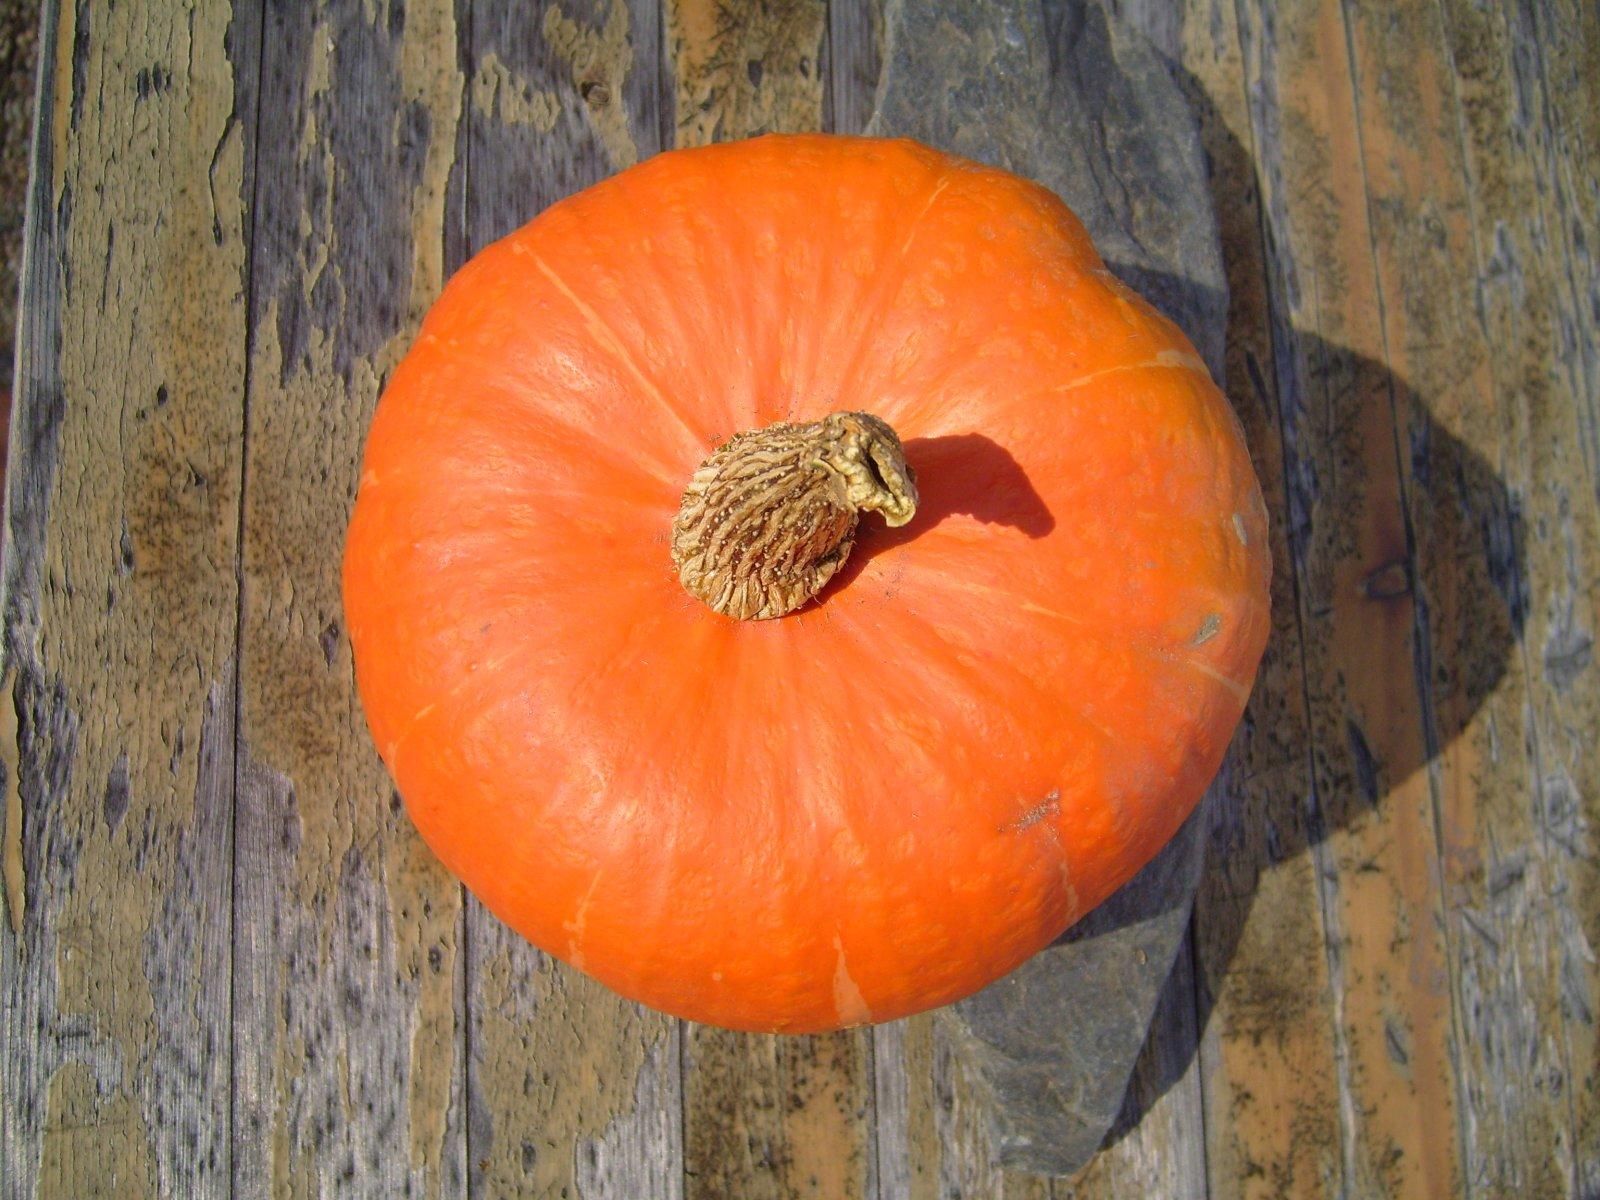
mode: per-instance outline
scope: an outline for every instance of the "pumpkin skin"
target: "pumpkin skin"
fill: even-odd
[[[369,729],[422,837],[493,913],[537,945],[626,995],[673,1014],[734,1029],[805,1032],[897,1018],[961,998],[998,978],[1046,945],[1138,871],[1181,826],[1217,769],[1251,688],[1268,630],[1269,553],[1264,507],[1237,420],[1182,333],[1106,272],[1081,224],[1056,197],[1027,181],[908,142],[787,135],[663,154],[562,202],[471,260],[451,281],[386,388],[371,427],[343,565],[347,622]],[[668,555],[672,524],[689,476],[731,434],[779,421],[811,421],[841,409],[870,409],[898,431],[922,494],[922,511],[901,530],[863,519],[852,558],[818,601],[778,620],[734,621],[685,594]]]

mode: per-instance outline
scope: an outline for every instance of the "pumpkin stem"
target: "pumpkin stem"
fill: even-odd
[[[673,527],[672,556],[684,589],[720,613],[739,619],[768,619],[794,611],[819,593],[846,560],[852,548],[860,511],[880,512],[889,526],[905,525],[915,514],[919,494],[898,435],[885,421],[865,412],[838,412],[808,424],[779,423],[734,435],[701,464],[690,480]]]

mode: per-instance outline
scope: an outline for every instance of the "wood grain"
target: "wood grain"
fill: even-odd
[[[864,1197],[876,1194],[877,1156],[873,1147],[872,1034],[861,1029],[824,1037],[758,1037],[687,1024],[683,1030],[684,1140],[686,1195],[704,1200],[733,1195],[759,1200],[799,1197]],[[821,130],[830,76],[824,68],[829,16],[821,0],[762,0],[734,7],[711,0],[666,0],[665,31],[676,116],[674,145],[687,146],[772,132]],[[854,109],[859,109],[864,80],[852,74],[843,81]]]
[[[679,1024],[636,1007],[533,950],[460,892],[414,835],[364,732],[340,615],[337,565],[363,434],[379,390],[451,268],[549,203],[662,148],[776,129],[857,129],[871,109],[882,29],[874,0],[554,0],[343,0],[158,6],[47,0],[18,343],[14,463],[7,479],[0,766],[6,792],[0,853],[0,1197],[129,1195],[1018,1198],[1600,1194],[1600,782],[1595,632],[1600,616],[1600,105],[1600,14],[1580,0],[1394,6],[1361,0],[1114,2],[1172,63],[1201,120],[1231,288],[1227,383],[1265,484],[1275,540],[1274,635],[1248,715],[1211,800],[1210,861],[1193,925],[1108,1147],[1076,1180],[1041,1181],[997,1168],[980,1093],[931,1016],[824,1038],[761,1039]]]
[[[1537,272],[1529,282],[1537,288],[1548,278],[1559,338],[1543,355],[1552,386],[1528,388],[1529,452],[1516,467],[1552,536],[1528,571],[1537,581],[1524,645],[1533,664],[1546,830],[1558,871],[1553,892],[1559,899],[1559,959],[1574,1107],[1574,1195],[1600,1195],[1600,967],[1600,854],[1595,850],[1600,821],[1600,770],[1591,731],[1600,726],[1600,690],[1592,660],[1600,597],[1596,525],[1575,496],[1581,462],[1592,495],[1600,497],[1600,337],[1596,333],[1600,297],[1600,109],[1594,94],[1600,75],[1600,13],[1579,3],[1551,2],[1520,7],[1512,24],[1513,62],[1527,62],[1542,84],[1538,94],[1543,117],[1530,144],[1535,181],[1541,169],[1551,189],[1538,210],[1552,237],[1529,248],[1553,253],[1548,276]]]
[[[214,1016],[227,1011],[236,539],[241,456],[238,402],[245,376],[244,135],[252,101],[229,53],[252,62],[256,31],[217,8],[189,14],[54,3],[45,10],[43,83],[32,187],[17,426],[23,457],[10,482],[5,585],[6,777],[15,797],[7,824],[9,921],[1,934],[4,1073],[4,1195],[228,1194],[228,1036]]]
[[[1192,944],[1185,940],[1152,1019],[1150,1035],[1135,1065],[1122,1114],[1108,1135],[1106,1147],[1073,1179],[1054,1182],[1053,1200],[1083,1197],[1159,1196],[1169,1200],[1203,1200],[1208,1195],[1203,1098],[1196,1018]]]
[[[1465,1017],[1502,1026],[1488,1031],[1535,1067],[1483,1089],[1482,1101],[1501,1136],[1477,1155],[1469,1177],[1474,1184],[1586,1196],[1600,1188],[1600,1074],[1595,1041],[1597,913],[1595,833],[1596,762],[1592,732],[1600,718],[1600,689],[1592,663],[1600,546],[1593,507],[1594,262],[1581,243],[1596,230],[1596,166],[1573,150],[1593,142],[1594,114],[1581,115],[1560,97],[1584,91],[1580,65],[1600,55],[1598,23],[1548,6],[1520,6],[1509,13],[1450,3],[1440,9],[1460,156],[1446,182],[1462,197],[1462,264],[1471,274],[1479,379],[1461,418],[1497,433],[1502,466],[1516,502],[1522,544],[1511,599],[1525,615],[1518,662],[1524,745],[1535,774],[1529,793],[1515,797],[1516,830],[1485,840],[1486,896],[1469,909],[1503,978],[1465,1001]],[[1490,1006],[1511,986],[1525,993],[1510,1015]],[[1504,821],[1508,797],[1496,796],[1493,815]],[[1520,918],[1510,930],[1493,923],[1501,913]]]
[[[870,1039],[858,1030],[803,1038],[750,1035],[692,1026],[685,1034],[684,1061],[686,1124],[685,1166],[690,1196],[738,1195],[749,1200],[788,1200],[791,1196],[822,1200],[872,1195]]]
[[[39,0],[8,0],[0,5],[0,495],[3,489],[11,412],[18,317],[16,300],[21,279],[24,219],[27,200],[37,73],[36,64],[41,6]]]
[[[1300,616],[1289,550],[1290,498],[1285,482],[1279,375],[1274,368],[1275,329],[1269,296],[1269,247],[1257,171],[1254,123],[1246,86],[1246,49],[1234,4],[1199,0],[1186,6],[1179,33],[1165,35],[1181,82],[1195,108],[1208,156],[1229,292],[1226,385],[1263,483],[1273,541],[1272,634],[1230,761],[1230,776],[1214,791],[1207,866],[1195,907],[1195,960],[1209,1192],[1218,1196],[1318,1195],[1337,1192],[1340,1160],[1339,1098],[1332,991],[1315,862],[1310,849],[1324,831],[1314,802]]]
[[[1459,1189],[1462,1131],[1452,1061],[1457,1049],[1451,1019],[1452,963],[1440,892],[1440,832],[1428,761],[1424,701],[1416,685],[1427,671],[1396,440],[1394,396],[1401,387],[1388,368],[1367,190],[1360,163],[1362,134],[1343,15],[1335,4],[1260,7],[1248,14],[1246,76],[1258,100],[1252,130],[1264,201],[1275,354],[1290,501],[1291,549],[1302,632],[1315,801],[1326,841],[1315,847],[1333,1001],[1341,1144],[1337,1186],[1360,1195]]]
[[[882,60],[883,32],[883,3],[872,0],[830,0],[827,5],[826,66],[823,118],[823,128],[839,134],[861,134],[872,116]]]
[[[384,380],[444,282],[446,229],[461,211],[457,139],[465,88],[458,62],[459,30],[450,0],[350,2],[269,6],[265,32],[251,301],[251,348],[244,497],[238,739],[234,1114],[240,1138],[233,1179],[234,1195],[464,1195],[465,1186],[464,1028],[459,959],[462,893],[417,839],[367,737],[354,687],[353,664],[341,621],[339,562],[364,433]]]
[[[471,1188],[477,1196],[659,1197],[668,1200],[683,1195],[683,1128],[678,1023],[617,996],[586,976],[542,954],[473,901],[467,907]],[[510,0],[493,0],[474,7],[469,61],[472,101],[466,116],[468,172],[465,214],[468,247],[474,251],[533,218],[543,208],[659,150],[661,85],[659,13],[653,4],[605,0],[561,2],[535,10]]]
[[[802,132],[823,129],[825,44],[828,22],[825,0],[747,0],[733,5],[722,0],[664,0],[667,47],[675,84],[675,146],[692,146],[774,132]],[[860,110],[853,91],[849,111]]]
[[[1517,439],[1497,400],[1515,355],[1493,355],[1479,295],[1484,264],[1464,168],[1453,68],[1437,12],[1398,15],[1374,6],[1352,5],[1347,12],[1388,360],[1410,386],[1397,393],[1408,522],[1413,532],[1425,674],[1420,676],[1433,744],[1429,774],[1441,830],[1443,883],[1459,1031],[1458,1084],[1463,1111],[1463,1183],[1469,1194],[1561,1195],[1573,1173],[1573,1151],[1557,908],[1547,903],[1562,873],[1548,840],[1538,764],[1546,732],[1530,719],[1526,654],[1513,652],[1524,617],[1524,555],[1531,551],[1523,510],[1497,481],[1485,481],[1479,462],[1506,463]]]

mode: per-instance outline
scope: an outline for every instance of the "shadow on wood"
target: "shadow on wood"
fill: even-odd
[[[1006,449],[980,433],[908,439],[904,445],[907,460],[916,476],[920,494],[916,520],[894,529],[875,519],[861,522],[853,552],[820,599],[821,604],[850,584],[875,554],[916,539],[953,515],[967,515],[982,523],[1014,528],[1031,538],[1043,538],[1055,528],[1055,519],[1020,465]]]
[[[1291,791],[1251,799],[1234,754],[1206,801],[1208,852],[1202,889],[1226,902],[1208,905],[1194,980],[1197,1043],[1206,1032],[1265,876],[1339,831],[1371,818],[1395,792],[1447,751],[1493,694],[1516,654],[1527,610],[1523,520],[1517,502],[1493,465],[1432,418],[1430,400],[1383,363],[1289,325],[1282,295],[1299,281],[1273,277],[1276,256],[1270,221],[1250,222],[1260,240],[1223,236],[1229,281],[1249,280],[1269,298],[1234,296],[1229,313],[1230,376],[1225,387],[1237,407],[1268,413],[1266,420],[1246,423],[1256,464],[1282,462],[1281,478],[1265,477],[1270,512],[1287,514],[1287,528],[1273,536],[1289,555],[1275,554],[1274,604],[1294,606],[1287,622],[1300,636],[1267,652],[1303,656],[1308,632],[1338,609],[1343,635],[1377,628],[1409,623],[1410,662],[1398,662],[1378,653],[1341,659],[1340,692],[1370,696],[1392,687],[1398,672],[1415,695],[1421,728],[1399,738],[1366,728],[1347,706],[1339,754],[1348,771],[1319,770],[1311,743],[1298,749],[1309,760],[1294,777],[1313,781],[1307,794]],[[1402,549],[1388,561],[1371,563],[1355,583],[1330,577],[1328,548],[1316,540],[1351,523],[1328,515],[1362,503],[1365,488],[1380,482],[1340,473],[1358,454],[1338,451],[1360,437],[1361,416],[1385,405],[1392,414],[1401,511],[1407,516]],[[1197,82],[1168,64],[1206,131],[1213,199],[1218,213],[1254,213],[1260,204],[1257,169],[1247,150],[1229,133]],[[1141,1067],[1104,1145],[1119,1142],[1190,1068],[1198,1044],[1177,1055],[1155,1043],[1165,1032],[1158,1023],[1141,1056]],[[1260,678],[1237,740],[1247,739],[1268,714],[1305,708],[1329,698],[1287,692],[1313,688],[1317,677],[1300,663]],[[1449,596],[1430,595],[1420,563],[1453,561],[1443,580]],[[1123,278],[1149,295],[1161,296],[1173,282],[1118,269]],[[1250,1015],[1264,1034],[1293,1016],[1266,1004]],[[1416,506],[1407,491],[1428,496],[1427,543],[1411,528]],[[1187,972],[1174,971],[1161,1002],[1186,1004]],[[1248,348],[1265,321],[1270,329],[1270,360],[1263,362]],[[1372,747],[1378,738],[1411,752],[1383,755]],[[1352,561],[1356,548],[1344,547],[1338,557]]]

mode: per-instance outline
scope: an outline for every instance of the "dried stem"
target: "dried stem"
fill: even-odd
[[[816,596],[849,557],[861,511],[879,511],[889,526],[903,525],[914,516],[918,498],[914,477],[896,432],[879,418],[863,412],[839,412],[809,424],[780,423],[735,435],[712,454],[692,476],[673,527],[672,556],[685,589],[717,611],[739,619],[767,619],[791,612]]]

